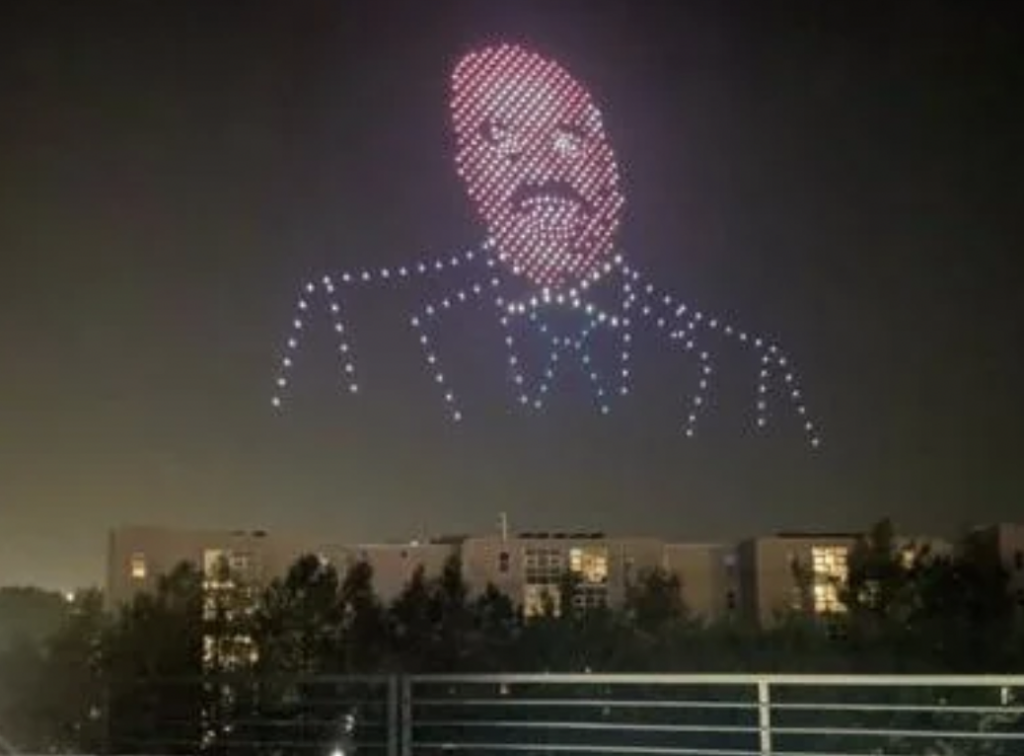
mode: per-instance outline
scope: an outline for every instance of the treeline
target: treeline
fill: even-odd
[[[263,587],[248,585],[226,565],[213,577],[185,563],[159,580],[158,588],[108,615],[98,594],[80,595],[60,627],[42,642],[0,648],[0,735],[32,751],[125,752],[153,746],[152,733],[161,732],[163,753],[196,748],[199,722],[225,700],[220,680],[247,678],[249,693],[269,690],[270,681],[352,674],[513,671],[591,672],[1002,673],[1024,671],[1024,620],[999,556],[970,535],[949,555],[914,546],[912,558],[887,521],[874,526],[850,553],[848,579],[838,588],[847,610],[824,617],[812,614],[813,586],[804,567],[794,567],[795,605],[764,628],[742,617],[700,618],[688,610],[679,577],[656,569],[640,576],[620,607],[575,608],[571,597],[581,586],[568,574],[560,588],[563,612],[552,602],[545,615],[525,619],[512,599],[492,587],[471,596],[454,557],[436,577],[417,571],[397,599],[385,605],[374,591],[372,567],[358,562],[343,573],[313,555],[299,559],[284,576]],[[170,722],[187,723],[186,733],[175,737]],[[236,686],[231,705],[239,706]]]

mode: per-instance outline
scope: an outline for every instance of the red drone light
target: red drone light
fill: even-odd
[[[615,156],[604,130],[601,114],[584,87],[556,63],[516,46],[503,45],[469,53],[459,63],[453,73],[451,107],[457,139],[457,167],[502,259],[516,272],[544,289],[585,288],[610,268],[613,258],[612,244],[624,203]]]

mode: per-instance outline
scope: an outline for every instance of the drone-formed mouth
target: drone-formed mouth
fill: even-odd
[[[589,210],[589,202],[567,181],[548,181],[537,183],[533,182],[523,184],[515,190],[511,198],[512,206],[516,213],[529,214],[543,210],[568,217],[582,210],[586,214]]]

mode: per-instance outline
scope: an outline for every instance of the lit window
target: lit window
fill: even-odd
[[[608,576],[608,554],[606,548],[600,547],[581,548],[577,547],[570,550],[570,567],[572,572],[580,576],[585,583],[592,584],[603,584],[607,582]]]
[[[564,575],[566,567],[563,554],[559,549],[551,548],[527,548],[524,552],[524,559],[525,577],[528,584],[546,585],[551,584],[558,584]]]
[[[252,570],[253,566],[252,554],[244,553],[232,553],[229,558],[229,562],[230,570],[233,575],[244,576],[248,576]]]
[[[147,566],[145,554],[141,553],[134,553],[131,558],[130,563],[130,574],[133,580],[144,580],[147,576]]]
[[[524,593],[523,612],[526,617],[535,617],[548,615],[559,616],[561,608],[561,598],[559,586],[554,584],[546,585],[533,584],[525,586]]]
[[[813,586],[814,609],[816,613],[833,613],[845,611],[845,606],[840,599],[840,590],[848,575],[848,548],[841,546],[824,546],[812,548]]]
[[[206,549],[204,552],[204,571],[208,574],[215,572],[217,569],[227,557],[228,552],[218,549]]]

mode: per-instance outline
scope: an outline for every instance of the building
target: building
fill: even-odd
[[[482,591],[489,582],[521,605],[527,616],[541,613],[548,601],[556,607],[561,605],[561,594],[567,574],[573,575],[577,584],[575,599],[579,606],[619,605],[623,602],[627,585],[641,569],[661,566],[663,558],[663,543],[654,538],[611,538],[602,533],[570,532],[524,532],[511,537],[499,535],[467,538],[460,547],[465,580],[472,591]]]
[[[662,567],[679,577],[687,607],[693,614],[706,618],[715,619],[738,615],[740,608],[740,595],[741,591],[737,549],[733,544],[691,544],[669,543],[664,545]]]
[[[221,564],[250,584],[263,585],[286,574],[289,567],[303,555],[316,555],[343,570],[360,560],[373,567],[375,589],[384,602],[394,599],[420,567],[430,576],[439,574],[448,559],[456,554],[461,559],[463,575],[471,593],[480,593],[491,584],[508,595],[529,615],[540,613],[548,603],[559,608],[566,575],[573,575],[576,601],[580,606],[622,605],[628,588],[646,570],[664,568],[681,576],[686,603],[693,612],[711,618],[736,608],[739,588],[733,548],[725,545],[670,544],[652,537],[612,537],[596,532],[534,532],[441,538],[423,542],[364,544],[342,544],[314,538],[273,534],[262,531],[205,531],[150,527],[125,527],[114,530],[109,536],[107,594],[109,606],[124,604],[141,592],[153,592],[159,577],[185,561],[203,570],[209,587],[217,587],[216,571]]]
[[[429,574],[439,573],[447,557],[458,551],[452,543],[363,544],[359,545],[345,544],[316,538],[257,531],[227,530],[191,530],[157,527],[124,527],[113,530],[109,535],[106,597],[109,608],[129,602],[138,593],[155,591],[160,576],[166,574],[183,562],[203,570],[208,581],[213,581],[219,565],[225,564],[235,576],[253,585],[265,585],[274,579],[286,575],[289,568],[302,556],[314,555],[343,569],[354,562],[364,560],[374,566],[376,591],[386,601],[398,595],[415,570],[421,566]]]
[[[738,544],[737,553],[741,615],[755,619],[763,625],[771,624],[779,614],[788,610],[806,608],[807,602],[816,614],[840,613],[844,608],[840,599],[841,584],[847,577],[849,552],[857,542],[858,533],[781,533],[775,536],[748,539]]]
[[[582,608],[599,605],[622,606],[629,588],[647,571],[659,567],[680,577],[685,605],[696,615],[711,620],[734,616],[770,625],[780,613],[799,608],[825,615],[843,612],[842,587],[847,578],[850,553],[861,533],[786,533],[743,540],[738,543],[675,543],[652,537],[627,537],[580,531],[502,533],[449,537],[403,543],[352,544],[256,531],[199,531],[133,526],[112,531],[108,549],[108,600],[111,606],[123,603],[139,592],[154,590],[157,578],[183,561],[203,568],[210,586],[218,564],[225,564],[252,584],[263,585],[280,576],[302,555],[315,555],[342,570],[361,560],[373,567],[375,589],[385,603],[396,598],[418,568],[428,576],[439,575],[449,557],[459,556],[469,592],[478,594],[492,584],[515,601],[527,616],[562,607],[567,575],[572,577],[575,603]],[[982,540],[998,552],[1018,595],[1024,602],[1024,526],[1000,525],[978,531]],[[948,553],[952,546],[937,539],[902,539],[907,560],[923,545],[932,553]]]
[[[851,552],[865,533],[818,533],[784,532],[773,536],[748,539],[739,543],[736,553],[739,575],[739,594],[742,598],[741,615],[755,619],[763,626],[770,624],[782,613],[796,609],[808,609],[819,615],[828,615],[847,611],[842,599],[843,586],[849,576],[849,561]],[[952,552],[952,544],[934,537],[896,538],[894,546],[907,567],[922,553],[943,556]]]

